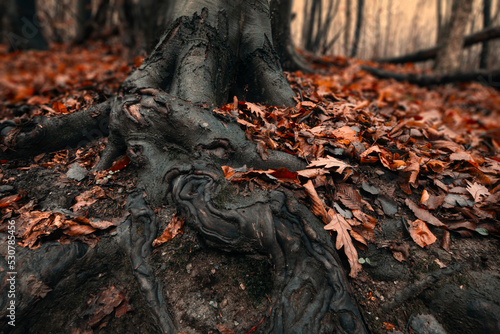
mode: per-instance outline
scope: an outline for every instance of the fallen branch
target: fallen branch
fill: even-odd
[[[362,69],[380,78],[389,79],[393,79],[399,81],[405,81],[422,86],[440,85],[449,83],[466,82],[478,82],[485,85],[500,89],[500,69],[490,70],[480,70],[473,72],[462,72],[451,74],[444,74],[440,75],[436,74],[427,75],[419,74],[405,74],[386,71],[380,69],[367,66],[362,66]]]
[[[429,60],[435,58],[439,49],[439,46],[435,46],[428,49],[420,50],[414,53],[409,54],[397,57],[390,58],[378,60],[378,62],[383,63],[391,63],[396,64],[412,62],[420,62]],[[469,35],[465,37],[463,46],[464,48],[472,46],[472,45],[494,39],[500,38],[500,27],[491,27]]]

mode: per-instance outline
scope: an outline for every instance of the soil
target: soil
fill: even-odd
[[[379,212],[375,242],[358,254],[364,259],[363,270],[352,282],[355,296],[362,308],[372,333],[385,333],[397,331],[404,333],[424,333],[425,328],[409,328],[412,319],[421,314],[432,315],[447,333],[494,333],[499,331],[500,307],[499,240],[492,237],[461,238],[453,236],[449,252],[444,250],[436,243],[424,249],[415,244],[405,230],[402,221],[413,217],[403,200],[406,196],[401,193],[393,176],[375,166],[364,166],[357,168],[382,195],[375,195],[362,191],[363,197]],[[182,234],[156,248],[151,259],[161,283],[171,311],[181,332],[190,333],[240,333],[257,332],[271,302],[269,295],[272,289],[272,267],[267,258],[242,254],[228,254],[208,248],[186,224]],[[72,295],[61,294],[57,289],[40,302],[34,310],[19,322],[14,333],[32,332],[41,333],[117,333],[149,333],[155,331],[150,314],[134,280],[127,257],[119,254],[113,259],[103,259],[96,277],[77,277],[84,272],[84,267],[68,274],[64,287],[71,286]],[[14,187],[8,193],[23,193],[23,199],[15,204],[19,207],[31,199],[38,203],[36,209],[68,212],[75,201],[75,197],[96,185],[95,172],[79,182],[67,178],[68,165],[76,159],[76,149],[46,155],[35,164],[33,160],[4,163],[1,167],[3,176],[2,184]],[[133,166],[129,166],[100,185],[106,191],[106,197],[88,208],[82,215],[107,219],[125,215],[123,206],[129,190],[133,189],[135,173]],[[129,297],[130,310],[120,317],[110,314],[101,329],[89,326],[90,315],[86,310],[90,299],[112,285],[120,289]],[[161,232],[176,210],[167,206],[156,209]],[[398,261],[389,248],[395,244],[408,251],[405,261]],[[103,147],[104,140],[85,149],[97,156]],[[385,205],[397,207],[397,212],[391,215],[382,214]],[[51,164],[58,153],[65,163]],[[112,232],[107,231],[101,234],[100,239],[112,237]],[[423,286],[410,293],[404,293],[406,288]],[[437,228],[433,232],[440,238]],[[89,272],[97,273],[95,268]]]

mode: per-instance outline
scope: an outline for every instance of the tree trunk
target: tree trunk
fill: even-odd
[[[491,21],[491,0],[483,0],[483,29],[486,29],[490,27]],[[482,69],[486,69],[488,66],[489,44],[488,40],[482,43],[482,47],[480,55],[480,63],[479,67]]]
[[[363,19],[363,14],[364,0],[358,0],[357,5],[357,12],[355,29],[355,33],[352,47],[350,56],[353,58],[357,55],[359,46],[359,42],[360,38]]]
[[[454,0],[453,3],[451,17],[444,33],[443,41],[436,58],[435,69],[437,72],[444,73],[450,73],[457,72],[460,67],[460,58],[462,51],[463,42],[464,42],[465,31],[468,21],[469,16],[472,10],[472,4],[473,0]]]
[[[10,44],[10,51],[31,49],[44,50],[48,49],[48,44],[43,35],[41,28],[38,23],[36,7],[36,0],[10,0],[9,4],[10,4],[8,11],[9,29],[10,30],[7,34],[7,38]]]
[[[349,53],[351,29],[351,1],[346,1],[345,6],[346,6],[346,10],[345,14],[346,18],[345,32],[344,39],[344,43],[345,55],[348,55]]]
[[[109,136],[107,146],[96,168],[107,169],[116,157],[126,152],[137,169],[137,191],[132,192],[127,202],[128,216],[117,228],[115,235],[107,235],[94,249],[75,242],[69,245],[44,244],[38,249],[20,251],[25,262],[16,269],[22,274],[17,290],[20,297],[15,314],[21,320],[36,310],[43,318],[43,310],[37,309],[37,301],[49,294],[70,294],[72,285],[65,277],[85,278],[100,277],[106,262],[115,260],[124,254],[130,263],[129,269],[137,283],[154,324],[148,332],[177,333],[178,324],[168,311],[176,302],[166,300],[155,270],[162,264],[153,259],[151,242],[157,237],[158,224],[154,211],[148,206],[170,205],[176,207],[207,244],[225,251],[267,255],[274,265],[274,284],[268,316],[261,330],[267,333],[324,333],[328,332],[367,333],[363,317],[351,295],[347,280],[329,235],[324,232],[323,224],[286,189],[254,191],[249,196],[237,195],[236,185],[227,184],[220,166],[300,169],[305,166],[305,162],[284,152],[272,151],[264,161],[237,123],[216,117],[209,106],[226,103],[233,96],[274,105],[294,105],[294,95],[284,77],[272,43],[269,1],[182,1],[178,0],[169,13],[171,25],[142,65],[123,82],[120,95],[90,110],[41,122],[37,126],[17,127],[13,123],[2,124],[1,133],[6,138],[0,158],[16,156],[20,152],[33,154],[52,138],[52,149],[82,140],[82,130],[67,130],[65,123],[71,119],[73,126],[84,125],[85,131],[94,130],[109,116]],[[1,293],[7,294],[7,263],[0,262]],[[0,316],[7,316],[6,298],[1,298]],[[216,201],[227,188],[232,195],[227,201]],[[19,323],[18,331],[29,330],[29,321]]]
[[[77,15],[77,30],[75,38],[75,43],[82,43],[87,39],[90,34],[91,30],[92,4],[91,0],[77,0],[77,10],[76,8]]]
[[[300,70],[304,72],[311,72],[310,68],[303,58],[297,52],[293,43],[291,33],[291,24],[292,0],[271,0],[271,18],[273,42],[276,51],[280,59],[283,69],[293,71]]]

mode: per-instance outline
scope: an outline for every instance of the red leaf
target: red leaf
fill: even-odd
[[[115,172],[124,169],[130,162],[130,160],[128,156],[126,154],[124,157],[114,162],[112,166],[109,169],[109,171]]]
[[[52,106],[52,109],[57,112],[60,113],[66,113],[68,112],[66,106],[60,102],[54,102]]]
[[[279,179],[293,179],[293,180],[297,179],[298,175],[298,173],[296,172],[292,172],[287,169],[283,167],[272,172],[271,175]]]
[[[19,200],[22,197],[18,194],[14,194],[16,195],[12,195],[4,197],[0,199],[0,208],[3,208],[8,206],[14,202]]]

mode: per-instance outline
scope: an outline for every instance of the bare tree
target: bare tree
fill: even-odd
[[[443,73],[450,73],[458,71],[460,64],[460,59],[462,48],[464,41],[465,30],[468,22],[469,16],[472,10],[472,6],[473,0],[454,0],[453,2],[451,16],[445,32],[443,34],[443,39],[437,55],[435,66],[436,71]]]
[[[353,57],[357,56],[358,51],[358,47],[360,39],[363,20],[363,14],[364,0],[358,0],[357,3],[357,10],[356,21],[354,38],[353,42],[350,56]]]
[[[490,27],[491,23],[491,9],[492,1],[490,0],[483,0],[483,29]],[[480,63],[479,67],[482,69],[486,69],[488,66],[489,43],[488,41],[487,41],[486,41],[482,43],[482,47],[480,55]]]
[[[349,54],[350,48],[349,50],[350,45],[351,25],[351,1],[347,0],[346,1],[345,6],[345,15],[346,19],[344,35],[344,43],[345,55]]]

